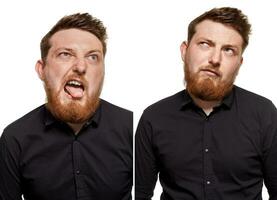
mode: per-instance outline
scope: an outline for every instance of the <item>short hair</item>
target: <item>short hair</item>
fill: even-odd
[[[53,35],[57,32],[63,30],[71,29],[72,28],[81,30],[89,32],[96,36],[101,42],[103,47],[103,52],[105,56],[106,50],[106,44],[107,36],[106,29],[103,24],[100,20],[91,16],[90,14],[86,13],[77,13],[71,15],[65,16],[58,21],[52,28],[42,39],[40,45],[41,55],[41,59],[46,62],[46,58],[51,47],[50,40]]]
[[[204,13],[196,18],[192,21],[190,23],[188,27],[188,43],[189,43],[196,31],[196,25],[205,20],[209,20],[223,24],[227,26],[231,27],[239,33],[243,39],[243,43],[242,47],[243,51],[247,46],[249,41],[249,36],[251,32],[251,25],[248,21],[248,20],[247,16],[242,13],[242,11],[236,8],[227,7],[224,7],[220,8],[214,8]]]

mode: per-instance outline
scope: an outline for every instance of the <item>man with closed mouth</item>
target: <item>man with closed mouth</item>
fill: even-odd
[[[162,188],[161,200],[261,200],[263,183],[265,183],[271,200],[277,200],[277,110],[270,100],[234,85],[234,82],[243,61],[243,53],[248,43],[251,27],[246,16],[238,8],[223,7],[209,10],[193,20],[189,24],[187,41],[182,43],[180,49],[184,65],[185,83],[186,89],[160,101],[148,107],[142,115],[136,133],[136,161],[135,192],[136,200],[151,200],[158,175]]]

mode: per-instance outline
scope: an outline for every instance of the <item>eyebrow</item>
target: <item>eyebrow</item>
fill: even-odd
[[[237,45],[229,44],[223,44],[225,45],[221,45],[225,48],[227,47],[228,48],[233,48],[237,50],[238,52],[239,48]],[[212,40],[205,38],[199,38],[198,42],[199,41],[203,40],[213,45],[214,46],[215,46],[215,42],[212,41]]]
[[[103,51],[99,50],[95,49],[97,50],[92,50],[88,51],[88,54],[93,53],[98,53],[102,54],[102,52]]]
[[[199,42],[204,41],[213,45],[214,47],[215,44],[216,43],[211,40],[206,38],[201,38],[203,37],[199,38],[198,37],[197,42]]]
[[[70,48],[61,47],[61,48],[56,49],[55,52],[57,52],[63,50],[71,52],[74,52],[74,50]]]
[[[239,47],[235,45],[231,45],[227,44],[228,45],[223,45],[224,48],[231,48],[237,51],[239,50]]]
[[[70,48],[62,47],[55,50],[55,52],[57,52],[63,50],[68,51],[72,53],[74,53],[74,49]],[[101,55],[102,51],[101,50],[95,49],[94,50],[90,50],[86,53],[88,54],[93,53],[100,53]]]

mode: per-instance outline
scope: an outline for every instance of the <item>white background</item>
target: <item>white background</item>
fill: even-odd
[[[187,24],[197,16],[214,7],[231,6],[240,8],[249,18],[253,32],[250,38],[250,43],[244,54],[244,63],[235,84],[271,99],[277,105],[276,82],[276,62],[277,30],[276,26],[277,12],[273,1],[246,0],[242,1],[212,0],[195,0],[191,1],[183,0],[172,0],[168,1],[156,0],[89,0],[30,1],[10,0],[0,4],[0,20],[1,25],[0,46],[0,89],[1,93],[0,100],[0,134],[7,125],[45,102],[45,96],[41,81],[37,77],[34,68],[36,62],[40,55],[39,44],[42,37],[62,16],[78,12],[87,12],[102,20],[107,28],[109,37],[108,42],[108,51],[106,57],[106,74],[102,98],[118,105],[134,111],[134,128],[136,128],[137,122],[144,108],[160,99],[173,94],[183,89],[183,74],[182,63],[179,51],[179,45],[187,38]],[[159,199],[161,188],[157,183],[154,200]],[[266,190],[263,190],[263,197],[267,200]]]

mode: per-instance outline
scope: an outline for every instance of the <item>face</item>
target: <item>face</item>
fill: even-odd
[[[202,100],[211,101],[216,101],[221,100],[231,91],[233,84],[243,60],[242,55],[242,51],[243,40],[239,33],[232,28],[222,24],[208,20],[204,20],[196,26],[196,31],[189,44],[184,42],[181,46],[181,52],[185,67],[185,79],[188,92],[192,95]]]
[[[67,29],[56,32],[50,39],[51,48],[50,48],[45,62],[39,60],[36,65],[36,70],[39,76],[44,83],[48,101],[47,106],[54,116],[63,121],[71,123],[81,123],[88,119],[94,112],[98,105],[104,76],[104,58],[102,45],[99,39],[94,35],[86,31],[75,29]]]

